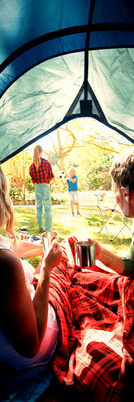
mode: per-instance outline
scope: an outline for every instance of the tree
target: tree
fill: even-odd
[[[45,150],[45,155],[52,165],[53,170],[56,178],[51,183],[51,191],[66,191],[57,175],[59,169],[67,171],[69,167],[73,165],[77,168],[77,172],[79,179],[79,191],[90,190],[100,188],[105,190],[111,188],[111,179],[108,173],[109,172],[113,156],[125,149],[132,146],[130,142],[120,135],[92,118],[85,118],[81,119],[76,119],[72,120],[60,127],[53,133],[49,134],[46,143],[50,137],[51,148],[49,150],[39,141]],[[12,188],[19,191],[21,199],[25,200],[27,189],[29,193],[34,191],[34,186],[29,175],[29,167],[32,162],[31,151],[31,147],[30,147],[20,153],[13,158],[6,162],[3,165],[6,172],[9,177]],[[46,138],[44,137],[44,143]]]
[[[27,182],[29,178],[29,167],[31,163],[31,158],[29,152],[25,150],[23,151],[7,161],[3,164],[3,167],[10,181],[10,184],[11,188],[17,189],[20,195],[21,200],[25,203]]]
[[[75,145],[70,155],[67,156],[66,161],[66,168],[74,165],[77,169],[77,173],[79,180],[79,190],[82,191],[93,190],[97,189],[110,190],[111,188],[111,178],[109,174],[110,169],[113,157],[127,147],[131,147],[133,145],[123,137],[112,130],[104,126],[98,122],[94,121],[94,119],[84,118],[86,119],[82,119],[81,127],[81,131],[79,131],[79,135],[76,139]]]
[[[76,138],[73,132],[74,131],[69,128],[69,123],[64,124],[66,125],[60,127],[55,131],[56,137],[57,140],[55,141],[53,140],[52,135],[49,134],[49,138],[50,138],[52,144],[52,148],[50,152],[44,151],[49,160],[53,163],[57,165],[58,169],[59,170],[63,170],[65,169],[65,165],[64,164],[66,155],[71,152],[75,144],[76,140]],[[64,144],[62,140],[62,136],[65,132],[66,133],[67,143],[65,147]]]
[[[94,152],[93,153],[89,143],[82,147],[78,149],[74,148],[72,152],[68,157],[66,161],[67,166],[71,166],[73,165],[76,169],[76,173],[78,177],[78,185],[80,191],[86,191],[98,189],[103,189],[107,190],[111,189],[111,178],[109,172],[112,160],[112,154],[111,158],[107,151],[99,153],[98,148],[94,148]]]

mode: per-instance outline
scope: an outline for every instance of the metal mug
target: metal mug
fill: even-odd
[[[58,239],[58,232],[56,231],[50,231],[42,233],[41,238],[42,236],[42,241],[44,249],[44,253],[46,252],[51,245],[53,240],[56,239]]]
[[[76,241],[74,245],[75,249],[75,262],[76,266],[81,267],[90,267],[95,265],[95,243],[91,241],[78,241],[77,243]]]

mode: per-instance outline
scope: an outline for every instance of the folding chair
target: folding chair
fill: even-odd
[[[94,194],[96,195],[97,203],[97,207],[99,208],[100,212],[103,222],[103,224],[99,232],[100,234],[104,227],[105,228],[109,239],[111,241],[113,241],[119,234],[121,232],[126,228],[130,231],[131,231],[131,228],[132,222],[130,218],[128,218],[127,222],[125,222],[125,218],[121,210],[118,205],[114,202],[113,203],[114,197],[110,196],[107,197],[112,199],[111,200],[112,202],[107,205],[105,205],[102,201],[102,200],[105,196],[105,194]],[[113,237],[110,236],[110,233],[108,228],[108,224],[116,215],[120,220],[122,222],[122,226],[121,227]],[[100,200],[101,198],[101,202]]]

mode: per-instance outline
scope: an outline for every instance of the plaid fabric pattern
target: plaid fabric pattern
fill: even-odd
[[[62,246],[69,256],[68,264],[63,258],[59,266],[52,271],[50,283],[50,301],[55,309],[59,327],[59,341],[53,359],[53,369],[56,377],[59,383],[74,388],[80,393],[84,395],[84,401],[88,400],[102,402],[134,401],[134,295],[134,281],[129,278],[105,271],[96,266],[89,270],[76,270],[74,262],[74,242],[78,239],[74,238],[69,238],[62,242]]]
[[[50,181],[54,178],[54,176],[51,165],[48,161],[43,158],[41,158],[41,163],[38,170],[37,169],[34,163],[32,163],[29,169],[29,173],[32,179],[32,182],[35,183],[48,183],[49,185]]]

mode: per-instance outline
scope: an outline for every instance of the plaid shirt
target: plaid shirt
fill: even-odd
[[[50,183],[51,180],[55,177],[52,170],[51,165],[48,161],[43,158],[41,158],[41,163],[38,170],[37,169],[34,163],[32,163],[29,169],[29,173],[32,179],[32,182],[35,183]]]

